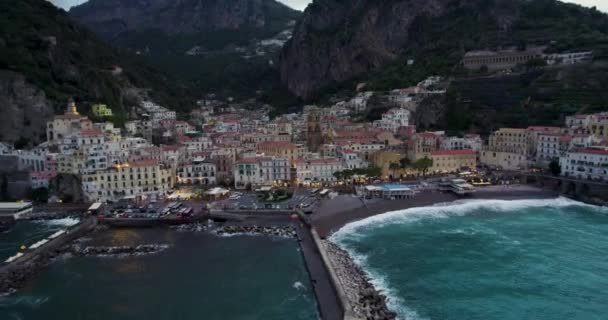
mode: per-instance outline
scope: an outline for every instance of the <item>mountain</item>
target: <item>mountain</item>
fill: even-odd
[[[218,48],[224,45],[247,41],[253,37],[269,37],[283,30],[290,21],[297,19],[300,13],[274,0],[138,0],[134,1],[112,0],[92,0],[70,9],[70,15],[110,42],[127,47],[152,47],[159,50],[189,49],[196,45]],[[159,39],[171,39],[171,41],[159,41]]]
[[[596,10],[552,0],[394,0],[386,1],[364,0],[315,0],[305,11],[290,40],[281,53],[280,69],[282,81],[295,95],[305,98],[314,98],[324,91],[349,81],[362,81],[376,89],[411,85],[431,74],[452,75],[466,51],[473,50],[496,49],[514,46],[547,45],[551,51],[582,50],[594,50],[595,58],[605,58],[608,51],[608,16]],[[416,63],[410,66],[405,63],[410,59]]]
[[[91,104],[104,103],[111,107],[117,115],[114,120],[119,124],[127,117],[131,106],[146,96],[165,106],[178,110],[194,106],[191,91],[174,79],[165,76],[156,69],[142,63],[140,58],[110,47],[92,33],[71,20],[64,11],[57,8],[45,0],[0,1],[0,103],[4,114],[0,121],[0,141],[18,142],[20,146],[41,142],[45,139],[46,121],[56,112],[63,112],[69,98],[74,98],[78,104],[82,113],[89,114]]]
[[[151,63],[162,70],[194,83],[203,92],[223,93],[227,95],[253,95],[259,90],[268,90],[280,85],[277,68],[278,52],[291,35],[292,30],[301,13],[275,0],[139,0],[133,1],[111,0],[92,0],[72,8],[68,14],[113,45],[121,47],[143,56]]]

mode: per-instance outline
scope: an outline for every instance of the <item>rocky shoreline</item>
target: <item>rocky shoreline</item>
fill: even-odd
[[[216,235],[221,236],[246,235],[258,235],[289,238],[296,238],[297,234],[296,229],[292,226],[270,226],[248,225],[231,225],[229,224],[217,226],[211,226],[201,223],[194,223],[192,224],[185,224],[171,227],[172,229],[183,232],[199,232],[208,231]]]
[[[355,263],[347,252],[328,240],[323,240],[322,243],[325,247],[327,253],[336,275],[339,279],[343,290],[346,295],[353,312],[359,319],[376,320],[387,319],[389,320],[396,319],[396,313],[390,310],[387,305],[387,297],[381,292],[375,289],[366,273]]]

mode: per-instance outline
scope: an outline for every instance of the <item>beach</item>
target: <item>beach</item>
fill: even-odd
[[[452,193],[433,191],[423,191],[419,193],[412,199],[396,200],[385,200],[377,199],[369,201],[364,204],[359,198],[349,195],[342,195],[332,199],[323,200],[317,211],[311,218],[312,224],[323,239],[327,237],[348,223],[388,212],[418,207],[423,207],[460,200],[475,199],[513,200],[530,199],[545,199],[556,198],[560,196],[558,192],[542,189],[527,185],[510,185],[508,186],[493,186],[478,188],[474,194],[466,197],[460,197]]]
[[[320,236],[325,239],[349,223],[389,212],[413,208],[424,207],[467,199],[521,200],[526,199],[550,199],[558,197],[558,193],[524,185],[514,186],[495,186],[479,188],[474,195],[464,198],[448,193],[433,191],[422,191],[412,199],[400,200],[384,200],[378,199],[364,202],[360,199],[351,195],[344,195],[323,201],[311,221]],[[326,252],[328,259],[328,268],[332,268],[337,278],[336,285],[341,287],[339,291],[344,292],[343,303],[346,313],[350,313],[357,319],[395,319],[395,310],[389,309],[386,293],[372,284],[372,278],[354,260],[344,248],[331,240],[323,240],[320,249]]]

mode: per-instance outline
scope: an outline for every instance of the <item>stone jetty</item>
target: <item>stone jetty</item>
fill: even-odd
[[[203,232],[208,231],[219,236],[242,235],[257,235],[272,236],[290,238],[294,238],[297,236],[295,228],[291,226],[270,226],[248,225],[234,225],[230,224],[218,225],[211,225],[203,223],[193,223],[174,226],[170,227],[176,231],[187,232]]]
[[[119,257],[132,256],[139,256],[143,255],[156,254],[170,247],[168,244],[143,244],[145,245],[129,246],[98,246],[92,247],[90,246],[83,249],[76,249],[72,252],[76,255],[87,256]]]
[[[390,310],[387,306],[387,297],[383,294],[374,288],[365,272],[355,263],[347,252],[330,241],[324,240],[322,243],[325,247],[331,263],[336,274],[349,301],[353,312],[358,319],[375,320],[387,319],[389,320],[396,319],[396,313]]]
[[[291,226],[261,226],[253,225],[249,226],[245,225],[225,225],[214,230],[214,233],[221,236],[224,235],[253,234],[259,235],[272,236],[290,238],[296,238],[297,234],[295,228]]]

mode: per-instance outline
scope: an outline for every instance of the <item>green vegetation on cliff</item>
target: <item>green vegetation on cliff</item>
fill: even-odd
[[[194,105],[190,90],[167,76],[142,62],[139,58],[117,50],[105,44],[94,35],[76,23],[72,22],[65,12],[56,8],[45,0],[0,1],[0,69],[7,69],[24,75],[28,81],[43,91],[48,99],[52,101],[56,111],[62,110],[69,97],[74,97],[81,106],[101,102],[105,103],[118,112],[128,112],[128,108],[137,102],[138,94],[128,89],[139,88],[146,90],[153,99],[166,106],[178,110],[185,110]]]

